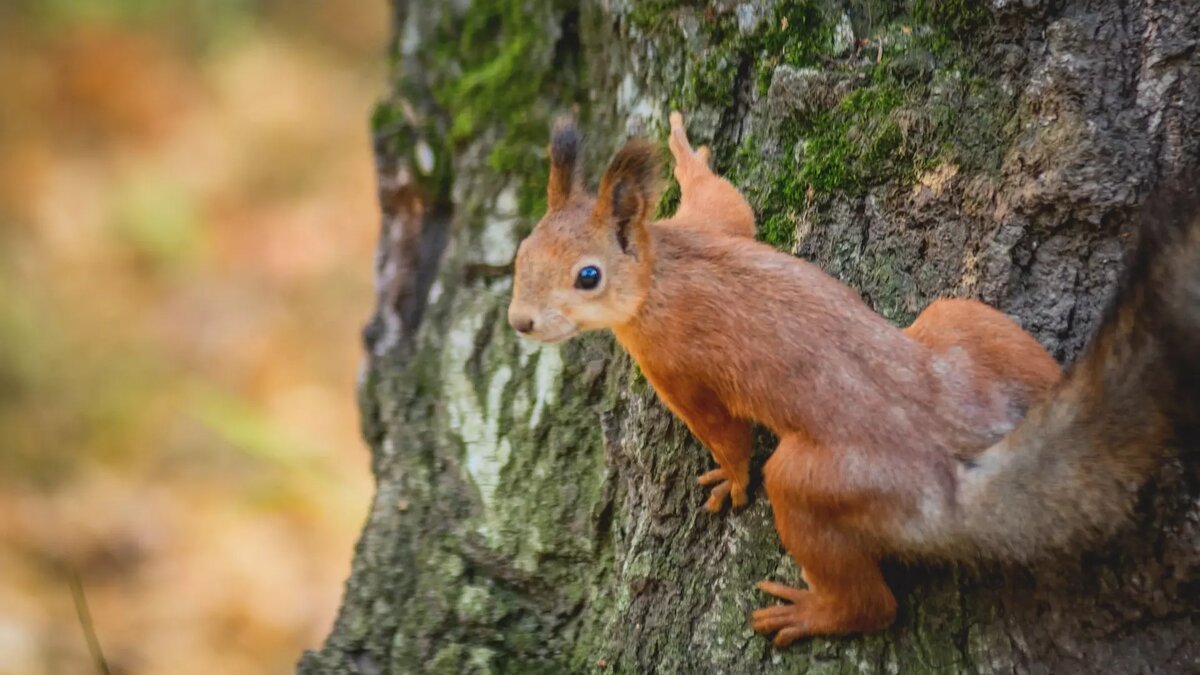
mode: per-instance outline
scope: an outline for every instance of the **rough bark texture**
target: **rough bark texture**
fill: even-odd
[[[760,489],[746,511],[711,517],[693,478],[711,465],[708,455],[666,411],[608,335],[588,335],[559,348],[539,348],[518,339],[505,322],[514,249],[542,210],[548,119],[575,105],[588,138],[593,174],[631,130],[664,140],[667,110],[684,109],[695,141],[712,143],[717,168],[745,190],[759,214],[761,239],[810,258],[857,289],[887,318],[903,324],[940,294],[978,297],[1013,315],[1058,357],[1069,362],[1089,337],[1119,270],[1124,242],[1137,226],[1136,205],[1164,176],[1196,166],[1200,140],[1200,5],[1193,0],[997,0],[981,5],[965,0],[811,2],[790,0],[461,0],[419,3],[396,0],[395,89],[374,116],[384,222],[379,255],[379,307],[364,335],[369,355],[359,394],[378,487],[336,626],[323,650],[304,655],[302,673],[529,672],[1197,672],[1200,668],[1200,489],[1192,469],[1172,461],[1147,488],[1135,521],[1109,546],[1031,569],[894,567],[887,571],[902,605],[897,625],[878,636],[813,641],[779,652],[747,628],[747,614],[770,600],[752,587],[762,577],[798,583],[798,571],[782,550]],[[772,446],[762,434],[759,463]]]

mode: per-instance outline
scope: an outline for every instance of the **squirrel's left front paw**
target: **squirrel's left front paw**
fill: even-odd
[[[733,508],[742,508],[748,503],[747,490],[748,479],[744,477],[737,481],[733,480],[725,469],[719,468],[707,472],[698,478],[698,483],[704,486],[713,485],[710,496],[705,505],[706,509],[714,513],[720,511],[727,497],[731,499]]]

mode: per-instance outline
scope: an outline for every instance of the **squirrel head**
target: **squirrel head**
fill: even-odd
[[[548,211],[518,249],[515,264],[513,297],[509,309],[509,322],[517,331],[540,342],[557,343],[584,331],[614,327],[632,320],[649,291],[654,258],[647,226],[658,201],[660,177],[657,150],[647,141],[632,138],[615,155],[601,181],[598,196],[592,197],[585,188],[579,163],[580,136],[572,121],[563,118],[554,126],[549,151],[551,163],[548,187]]]

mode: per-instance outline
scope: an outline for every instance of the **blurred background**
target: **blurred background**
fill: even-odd
[[[303,648],[317,646],[332,623],[371,492],[368,453],[359,438],[353,387],[360,358],[359,331],[372,305],[371,267],[378,220],[368,128],[369,111],[384,86],[388,9],[384,0],[3,0],[0,4],[0,674],[94,673],[69,582],[76,574],[90,604],[96,634],[114,673],[262,673],[291,671]]]

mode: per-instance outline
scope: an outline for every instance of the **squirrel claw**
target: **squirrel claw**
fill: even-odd
[[[712,485],[709,498],[706,502],[705,507],[708,511],[715,513],[720,511],[727,497],[731,499],[733,508],[739,508],[745,506],[748,502],[744,481],[740,484],[730,480],[727,473],[724,469],[718,468],[702,474],[697,481],[702,486]]]
[[[730,482],[723,480],[715,485],[711,490],[709,498],[704,507],[709,511],[715,513],[720,511],[726,499],[731,493],[732,486]]]
[[[811,636],[869,632],[885,628],[893,622],[895,617],[895,603],[886,586],[880,586],[884,594],[840,595],[806,589],[798,589],[770,581],[761,581],[756,585],[760,590],[790,603],[762,608],[751,613],[751,624],[754,630],[761,634],[775,633],[774,643],[775,647],[784,647],[802,637]]]
[[[812,621],[811,591],[796,589],[775,582],[763,581],[757,584],[759,589],[772,595],[791,602],[792,604],[770,606],[753,611],[751,618],[752,629],[761,634],[776,633],[773,643],[776,648],[785,647],[800,638],[814,633],[810,628]]]

